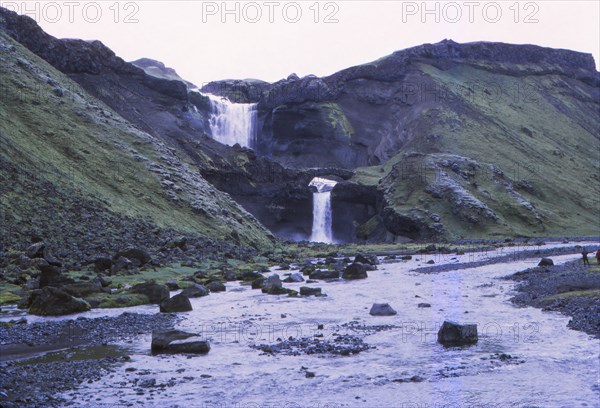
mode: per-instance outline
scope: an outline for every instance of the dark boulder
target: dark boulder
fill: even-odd
[[[320,288],[302,286],[304,287],[300,287],[300,295],[303,296],[318,296],[322,294],[322,289]]]
[[[51,265],[59,267],[63,266],[62,265],[61,261],[56,258],[46,246],[43,251],[43,259]]]
[[[104,289],[112,284],[112,281],[103,277],[103,276],[98,275],[91,281],[100,283],[100,284]]]
[[[376,255],[371,255],[358,254],[355,258],[354,263],[359,263],[371,265],[378,265],[379,261]]]
[[[374,304],[370,310],[370,315],[377,316],[392,316],[397,314],[397,312],[387,303],[376,304],[378,303]]]
[[[181,293],[189,298],[195,298],[207,296],[209,295],[209,289],[202,285],[198,284],[192,284],[194,285],[188,287],[184,289]]]
[[[261,289],[263,286],[266,279],[263,277],[261,277],[254,280],[253,280],[251,285],[252,289]]]
[[[26,254],[29,258],[33,259],[34,258],[42,258],[43,256],[43,252],[46,245],[44,242],[38,242],[33,244],[26,249]]]
[[[170,313],[171,312],[184,312],[191,311],[192,307],[191,303],[189,299],[186,295],[182,294],[178,294],[169,299],[167,299],[160,303],[160,312]]]
[[[305,280],[301,274],[299,273],[293,273],[289,276],[287,277],[282,281],[285,283],[295,283],[304,282]]]
[[[544,258],[539,262],[538,266],[553,266],[554,264],[553,260],[549,258]]]
[[[94,271],[95,273],[99,273],[103,272],[110,271],[112,266],[112,261],[110,258],[106,257],[99,257],[93,260],[94,266]]]
[[[427,303],[419,303],[418,306],[420,308],[430,308],[431,306],[431,304]]]
[[[96,281],[97,282],[92,281],[88,282],[82,282],[74,283],[62,286],[62,290],[74,297],[83,298],[92,294],[97,293],[109,292],[110,291],[103,288],[100,282]]]
[[[59,267],[52,265],[47,264],[39,266],[40,270],[39,284],[40,288],[48,286],[59,287],[66,284],[74,283],[73,279],[63,276]]]
[[[362,263],[354,262],[354,263],[346,267],[342,275],[342,279],[352,280],[361,279],[365,279],[368,277],[367,270],[366,266]]]
[[[73,297],[64,291],[54,287],[43,287],[45,288],[33,291],[31,297],[30,302],[29,313],[42,316],[56,316],[84,312],[91,309],[91,305],[82,299]]]
[[[477,325],[475,324],[462,325],[449,321],[445,321],[438,332],[438,342],[446,346],[458,346],[474,344],[478,341]]]
[[[168,288],[164,285],[157,284],[153,281],[143,283],[134,285],[130,290],[132,293],[136,293],[141,294],[147,296],[151,303],[155,304],[159,304],[165,300],[169,298],[170,294]]]
[[[300,270],[301,273],[306,276],[306,275],[310,275],[312,273],[317,269],[315,265],[309,264],[311,265],[304,265]]]
[[[207,354],[210,350],[210,346],[207,341],[195,340],[196,334],[185,332],[178,330],[171,329],[169,330],[161,330],[153,331],[152,338],[151,349],[153,353],[175,353],[198,354]]]
[[[206,286],[209,290],[209,291],[213,293],[222,292],[226,291],[226,287],[222,282],[218,282],[214,281],[207,284]]]
[[[175,281],[167,281],[169,282],[165,282],[165,284],[170,291],[172,291],[179,290],[180,288],[179,284]]]
[[[122,272],[128,270],[132,269],[134,267],[134,263],[130,260],[127,258],[123,257],[119,257],[113,261],[111,268],[111,274],[117,274]]]
[[[129,248],[124,250],[117,252],[113,258],[113,262],[121,257],[129,259],[135,266],[142,266],[150,262],[152,259],[150,255],[146,250],[139,248]]]
[[[248,282],[250,282],[263,277],[261,273],[254,271],[246,271],[238,274],[238,279]]]
[[[339,278],[339,272],[335,271],[321,270],[317,270],[309,274],[309,279],[314,280],[340,279]]]
[[[263,283],[262,292],[268,294],[274,295],[289,294],[289,289],[283,288],[281,279],[280,279],[279,275],[275,274],[268,277]]]

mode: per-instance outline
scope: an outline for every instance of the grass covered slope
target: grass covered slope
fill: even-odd
[[[557,69],[550,70],[514,64],[464,63],[442,64],[423,60],[413,63],[405,81],[420,84],[421,91],[407,98],[402,122],[397,131],[408,136],[400,151],[383,165],[358,169],[354,182],[378,187],[384,198],[382,211],[375,221],[384,222],[392,234],[414,238],[441,234],[450,238],[491,238],[507,236],[587,236],[600,234],[600,87],[597,82],[579,80]]]
[[[233,243],[260,247],[272,244],[272,236],[254,218],[235,203],[228,195],[217,190],[202,178],[196,169],[180,159],[175,151],[153,137],[137,129],[105,105],[90,96],[73,81],[0,31],[0,83],[2,87],[0,98],[0,216],[2,232],[9,246],[24,246],[32,233],[67,247],[70,240],[94,241],[98,252],[109,250],[102,245],[121,240],[123,244],[143,244],[145,235],[158,235],[158,229],[167,229]]]

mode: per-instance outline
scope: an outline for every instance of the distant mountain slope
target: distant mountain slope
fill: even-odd
[[[160,228],[190,235],[199,235],[212,240],[260,247],[272,244],[272,236],[248,213],[243,210],[227,195],[216,189],[172,149],[156,138],[136,128],[101,102],[90,96],[77,84],[8,36],[0,30],[0,82],[3,88],[0,103],[0,176],[2,232],[5,244],[23,247],[34,234],[62,247],[69,259],[80,260],[98,253],[105,253],[125,245],[162,246]]]
[[[228,193],[280,237],[298,239],[310,237],[312,221],[312,200],[308,183],[313,176],[333,176],[339,181],[332,193],[334,235],[341,241],[375,242],[414,239],[489,238],[519,235],[525,236],[600,235],[599,171],[600,139],[600,75],[590,54],[534,46],[480,42],[461,45],[449,40],[402,50],[372,62],[343,70],[325,78],[292,76],[272,84],[255,80],[221,80],[206,85],[201,89],[240,102],[258,102],[260,133],[254,151],[221,145],[209,137],[212,106],[199,92],[189,92],[182,80],[160,62],[152,60],[136,61],[144,70],[122,60],[98,41],[58,40],[44,33],[32,19],[0,9],[0,28],[81,85],[83,89],[199,171],[212,185]]]

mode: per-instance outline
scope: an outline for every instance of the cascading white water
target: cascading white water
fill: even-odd
[[[212,138],[224,144],[231,146],[238,144],[244,147],[252,148],[255,145],[256,133],[257,104],[241,104],[233,103],[226,98],[216,96],[209,94],[204,94],[210,98],[212,109],[212,114],[209,120]]]
[[[336,181],[326,179],[317,177],[312,180],[308,185],[316,187],[317,192],[313,193],[313,221],[312,232],[310,240],[314,242],[333,243],[332,221],[331,198],[331,191],[337,183]]]

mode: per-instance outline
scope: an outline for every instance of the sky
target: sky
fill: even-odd
[[[398,50],[426,43],[435,43],[447,38],[458,42],[489,41],[537,45],[574,50],[592,54],[600,67],[600,1],[395,1],[362,1],[358,0],[336,1],[138,1],[0,1],[0,5],[35,18],[45,31],[59,38],[81,38],[87,40],[100,40],[127,61],[145,57],[156,59],[177,70],[182,77],[200,86],[212,80],[254,78],[273,82],[292,74],[325,76],[345,68],[375,60]]]

